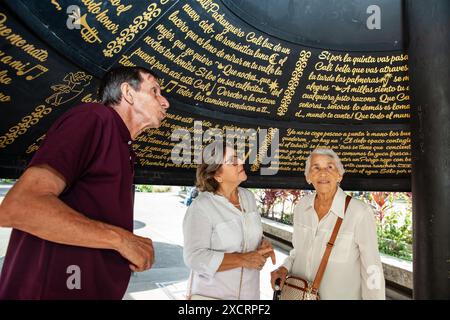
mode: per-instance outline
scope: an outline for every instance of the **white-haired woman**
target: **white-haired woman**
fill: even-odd
[[[343,178],[344,168],[337,154],[332,149],[315,149],[307,159],[305,167],[305,175],[308,184],[312,184],[316,192],[301,199],[294,210],[293,249],[282,265],[271,273],[272,288],[276,279],[280,277],[282,286],[288,274],[304,278],[312,282],[315,276],[333,229],[339,216],[343,220],[330,256],[318,291],[321,299],[385,299],[385,284],[378,246],[375,221],[372,209],[366,203],[352,198],[344,215],[346,195],[339,185]]]
[[[233,148],[223,143],[215,142],[209,146],[211,157],[206,157],[205,162],[199,165],[197,169],[197,187],[200,193],[187,210],[183,223],[184,245],[183,254],[186,265],[192,269],[191,278],[188,291],[192,298],[200,296],[219,299],[234,300],[260,300],[260,272],[269,256],[275,265],[275,256],[270,242],[263,238],[261,220],[253,193],[239,186],[247,177],[242,163],[238,158]]]

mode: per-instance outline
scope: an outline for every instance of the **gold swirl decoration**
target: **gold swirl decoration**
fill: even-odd
[[[311,55],[311,51],[302,50],[299,56],[299,58],[295,65],[295,68],[288,83],[288,86],[284,93],[283,99],[282,100],[280,106],[277,111],[277,116],[281,116],[285,115],[291,102],[296,89],[298,87],[299,81],[303,75],[303,72],[307,65],[308,60]]]
[[[104,56],[108,57],[112,57],[123,49],[123,47],[129,42],[133,40],[136,35],[141,30],[145,29],[150,21],[157,17],[161,14],[161,10],[156,3],[151,3],[148,7],[146,11],[141,15],[134,18],[133,23],[126,28],[121,31],[118,37],[114,40],[110,41],[107,45],[107,49],[104,49],[103,52]]]
[[[26,116],[16,125],[10,128],[8,132],[4,135],[0,137],[0,150],[11,144],[21,135],[26,133],[30,127],[38,123],[43,117],[51,112],[53,108],[43,105],[39,105],[30,115]]]
[[[263,154],[267,154],[267,149],[268,151],[269,146],[272,142],[273,138],[275,134],[278,129],[276,128],[269,128],[268,130],[268,134],[266,135],[264,140],[262,144],[259,149],[256,160],[251,167],[250,172],[255,172],[259,170],[261,163],[263,159]]]

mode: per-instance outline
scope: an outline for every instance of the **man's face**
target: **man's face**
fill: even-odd
[[[141,75],[144,80],[142,82],[138,91],[134,91],[133,103],[133,108],[139,118],[140,118],[141,122],[146,124],[145,128],[158,128],[166,115],[166,112],[169,107],[169,103],[166,98],[161,95],[161,89],[157,80],[152,75],[143,73]]]

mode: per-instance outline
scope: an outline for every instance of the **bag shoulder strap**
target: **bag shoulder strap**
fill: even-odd
[[[186,300],[191,300],[192,292],[192,285],[193,279],[194,273],[193,275],[193,270],[191,270],[190,275],[188,281],[186,296]]]
[[[338,217],[332,233],[328,243],[327,244],[325,251],[320,264],[314,280],[311,289],[311,293],[317,294],[323,275],[327,265],[328,261],[330,255],[336,239],[338,233],[343,220],[341,217]],[[346,212],[351,199],[351,197],[347,195],[346,198],[345,203],[344,216]]]

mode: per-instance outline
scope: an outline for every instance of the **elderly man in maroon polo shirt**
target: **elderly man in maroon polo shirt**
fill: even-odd
[[[75,107],[60,117],[49,130],[43,143],[26,170],[6,196],[0,207],[0,226],[13,228],[0,279],[0,299],[121,299],[125,293],[132,271],[138,272],[151,268],[154,260],[154,252],[151,239],[133,235],[133,203],[132,188],[135,156],[132,149],[132,141],[145,129],[159,127],[170,105],[163,96],[157,79],[148,69],[137,67],[119,67],[108,72],[101,83],[99,94],[102,104],[91,103]]]

